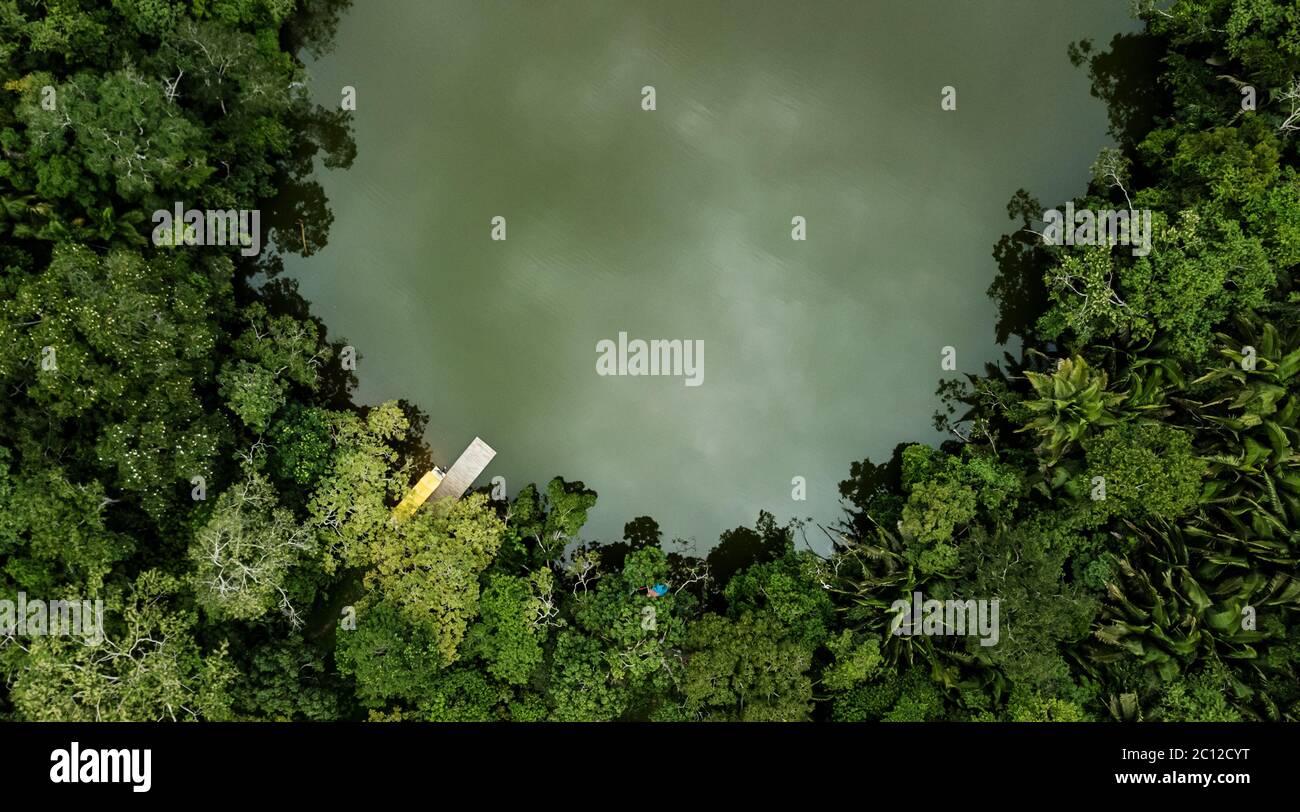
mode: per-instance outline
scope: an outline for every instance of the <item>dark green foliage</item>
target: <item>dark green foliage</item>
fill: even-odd
[[[336,662],[341,675],[355,679],[357,700],[369,707],[386,707],[391,701],[402,700],[417,703],[428,698],[444,661],[438,652],[437,642],[430,634],[408,622],[401,610],[381,601],[368,603],[357,607],[357,628],[353,631],[339,631],[337,637]]]
[[[1132,519],[1157,518],[1174,519],[1184,515],[1196,507],[1201,490],[1201,480],[1207,465],[1193,454],[1190,434],[1170,426],[1153,423],[1129,423],[1108,430],[1084,445],[1089,486],[1097,476],[1104,479],[1104,498],[1094,500],[1098,509],[1108,515]]]
[[[241,678],[231,686],[232,709],[236,718],[282,720],[328,721],[343,717],[343,704],[347,699],[345,683],[336,676],[323,656],[300,638],[291,636],[283,640],[270,640],[253,648],[239,663]]]
[[[292,404],[271,428],[268,438],[272,444],[271,465],[272,471],[282,480],[299,485],[309,485],[321,477],[328,467],[333,450],[326,410]]]
[[[864,684],[836,695],[833,701],[832,716],[833,721],[852,722],[879,721],[894,705],[902,692],[901,679],[895,671],[890,670],[879,680]]]
[[[682,689],[687,710],[702,719],[757,721],[800,721],[806,719],[812,708],[812,687],[807,672],[811,663],[812,649],[791,634],[783,624],[770,614],[746,611],[735,621],[710,614],[693,624],[687,640],[689,659]]]

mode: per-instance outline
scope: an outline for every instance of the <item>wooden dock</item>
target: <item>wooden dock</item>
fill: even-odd
[[[394,509],[393,516],[398,521],[409,519],[427,500],[460,499],[496,455],[495,451],[480,438],[476,437],[445,473],[437,466],[423,476]]]
[[[445,498],[459,499],[466,492],[495,456],[497,452],[476,436],[471,443],[452,465],[443,479],[433,492],[432,499],[437,500]]]

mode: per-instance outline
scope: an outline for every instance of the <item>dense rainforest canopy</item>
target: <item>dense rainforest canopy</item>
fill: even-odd
[[[902,444],[890,460],[853,462],[841,487],[847,511],[838,526],[779,525],[770,515],[726,533],[705,560],[686,555],[643,516],[615,543],[578,543],[595,491],[559,477],[501,501],[482,491],[393,522],[391,508],[432,461],[421,439],[427,419],[412,403],[354,406],[344,340],[330,335],[279,270],[279,254],[325,244],[331,221],[312,166],[348,167],[354,155],[346,112],[312,105],[300,56],[329,48],[340,0],[0,0],[0,596],[104,601],[104,641],[58,636],[0,636],[0,717],[22,720],[1143,720],[1295,720],[1300,714],[1300,400],[1295,385],[1300,364],[1300,9],[1290,0],[1187,0],[1138,4],[1146,31],[1070,52],[1110,110],[1113,138],[1076,208],[1153,211],[1152,250],[1138,257],[1121,245],[1045,245],[1042,204],[1023,191],[1007,207],[1018,228],[997,245],[999,337],[1021,336],[1021,356],[941,385],[943,447]],[[190,209],[260,209],[269,248],[249,259],[235,246],[154,246],[148,214],[180,202]],[[918,592],[936,600],[998,599],[1001,629],[994,646],[967,635],[897,635],[890,607]],[[804,542],[825,530],[835,543],[828,556]],[[1149,68],[1134,72],[1119,55],[1137,50]]]

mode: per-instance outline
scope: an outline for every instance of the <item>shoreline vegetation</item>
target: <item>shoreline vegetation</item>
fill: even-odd
[[[902,442],[889,460],[853,462],[841,487],[845,510],[827,557],[798,542],[809,528],[761,513],[754,525],[726,531],[704,559],[678,552],[649,516],[630,520],[622,540],[574,547],[597,492],[559,477],[498,501],[485,488],[392,522],[392,508],[433,460],[421,439],[429,417],[410,402],[352,405],[354,348],[328,332],[280,269],[282,252],[312,253],[327,244],[331,215],[312,168],[347,169],[355,155],[347,112],[312,105],[298,54],[327,51],[348,0],[0,1],[0,452],[0,597],[104,602],[99,644],[59,635],[0,635],[0,718],[18,720],[260,720],[1295,721],[1300,714],[1300,401],[1295,383],[1300,372],[1300,11],[1284,0],[1139,1],[1145,32],[1070,49],[1109,109],[1116,146],[1103,152],[1073,210],[1144,212],[1142,251],[1105,239],[1043,241],[1045,207],[1022,189],[1007,207],[1018,227],[997,245],[998,338],[1021,337],[1022,356],[940,385],[936,425],[953,436],[939,448]],[[197,211],[260,211],[267,251],[251,259],[236,245],[152,246],[148,213],[171,210],[178,200]],[[901,635],[896,603],[916,616]],[[1123,67],[1139,51],[1146,71]]]

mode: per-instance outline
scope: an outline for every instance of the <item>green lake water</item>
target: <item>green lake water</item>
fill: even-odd
[[[830,2],[365,0],[344,15],[333,53],[309,64],[315,100],[337,109],[344,85],[356,88],[356,159],[348,170],[317,169],[334,217],[327,245],[307,258],[288,257],[285,267],[335,336],[345,336],[358,352],[359,402],[405,397],[430,413],[428,440],[444,467],[478,434],[499,452],[479,482],[502,475],[510,492],[558,474],[583,481],[601,495],[583,537],[617,540],[626,521],[645,514],[704,552],[728,528],[753,522],[760,509],[830,524],[840,517],[837,485],[854,459],[884,460],[899,441],[939,442],[932,426],[942,347],[955,348],[958,371],[975,371],[1000,355],[987,288],[997,272],[991,248],[1013,225],[1004,207],[1017,188],[1026,187],[1050,207],[1083,191],[1096,150],[1108,144],[1105,106],[1090,95],[1088,76],[1066,58],[1069,42],[1135,30],[1125,0],[1086,3],[952,0]],[[597,341],[631,337],[703,341],[703,383],[687,387],[682,377],[602,377],[596,372]],[[941,110],[942,87],[955,87],[957,110]],[[506,217],[506,241],[489,238],[495,216]],[[806,217],[806,241],[791,239],[794,216]],[[642,87],[654,86],[656,110],[642,110]],[[806,480],[806,500],[792,499],[794,477]]]

